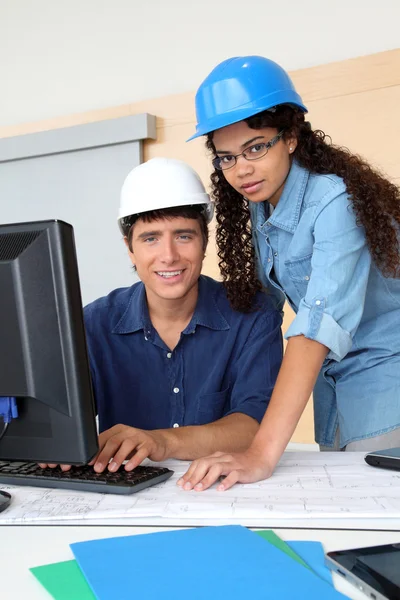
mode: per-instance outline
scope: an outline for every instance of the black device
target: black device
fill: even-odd
[[[400,470],[400,448],[394,448],[390,449],[372,452],[367,454],[364,458],[367,463],[372,466],[396,470]]]
[[[46,487],[73,487],[71,473],[64,472],[57,478],[50,468],[40,470],[36,463],[60,463],[75,465],[85,465],[94,457],[98,450],[94,403],[87,352],[80,287],[73,230],[72,226],[62,221],[54,220],[0,226],[0,396],[16,398],[18,417],[12,420],[0,440],[0,458],[3,474],[0,467],[0,483],[12,484],[10,475],[14,475],[13,483],[20,485],[42,485],[46,476]],[[99,479],[92,467],[87,467],[84,475],[78,477],[82,490],[100,491]],[[151,476],[147,480],[148,486],[170,476],[172,472],[151,467]],[[143,487],[136,488],[133,478],[122,468],[118,479],[126,478],[125,493],[131,493]],[[121,484],[116,490],[111,480],[101,491],[121,493]],[[17,463],[34,463],[23,468]],[[16,461],[14,468],[9,464]]]
[[[331,569],[355,585],[374,600],[400,600],[400,544],[390,544],[386,545],[331,552],[326,553],[326,565]]]
[[[0,513],[7,508],[10,504],[11,500],[11,496],[9,493],[4,491],[0,491]]]
[[[43,469],[35,463],[14,462],[0,461],[0,481],[12,485],[29,485],[37,487],[49,487],[102,493],[129,494],[159,483],[169,478],[173,472],[165,467],[139,466],[129,472],[122,469],[116,472],[105,471],[101,473],[94,472],[93,467],[88,465],[71,467],[71,471],[62,471],[59,466],[53,469],[47,468]]]
[[[0,396],[16,397],[19,417],[11,422],[5,435],[0,441],[0,459],[79,464],[87,463],[97,453],[97,436],[95,424],[95,412],[86,347],[81,296],[78,274],[73,231],[72,226],[60,221],[0,225]]]

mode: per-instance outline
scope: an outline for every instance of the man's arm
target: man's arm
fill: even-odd
[[[253,440],[266,409],[275,383],[282,357],[281,316],[277,311],[261,308],[254,316],[250,333],[237,350],[230,376],[232,384],[228,414],[209,424],[147,431],[119,424],[101,433],[99,437],[99,452],[91,462],[97,472],[103,472],[106,468],[115,472],[125,460],[130,461],[124,466],[128,470],[133,469],[147,457],[155,461],[161,461],[172,457],[180,459],[192,460],[212,454],[217,451],[227,453],[245,451]]]
[[[212,423],[199,426],[190,426],[174,429],[165,430],[170,438],[171,457],[184,460],[193,460],[205,455],[209,448],[214,448],[211,452],[220,451],[229,451],[225,449],[230,447],[230,451],[238,451],[247,449],[251,443],[259,427],[259,423],[253,418],[247,415],[240,413],[234,413],[226,416]]]
[[[273,389],[282,359],[281,315],[276,311],[263,308],[253,314],[252,328],[238,349],[231,370],[231,390],[229,412],[223,417],[209,424],[145,431],[121,425],[117,425],[101,434],[99,440],[100,452],[92,463],[98,472],[103,471],[112,459],[108,467],[111,471],[117,470],[125,459],[130,459],[125,468],[130,471],[148,457],[155,461],[161,461],[172,457],[180,459],[192,460],[217,452],[237,452],[246,451],[258,429],[258,423],[262,420]]]
[[[253,418],[241,413],[234,413],[226,416],[212,423],[204,425],[146,431],[122,425],[117,425],[99,435],[99,453],[92,463],[97,472],[102,472],[113,458],[108,468],[112,471],[116,471],[125,459],[130,459],[125,466],[125,470],[131,470],[140,464],[147,457],[153,460],[158,461],[174,458],[185,460],[193,460],[217,451],[229,452],[246,450],[252,441],[259,427],[258,422]]]

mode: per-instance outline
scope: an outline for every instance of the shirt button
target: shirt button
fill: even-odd
[[[179,428],[179,424],[178,423],[174,423],[173,426],[173,428]]]
[[[167,356],[168,360],[169,359],[172,357],[172,353],[170,352],[168,352],[166,356]]]
[[[268,263],[272,261],[271,260],[269,257],[267,260]]]
[[[310,278],[309,276],[305,276],[304,278],[307,282],[308,280],[309,282]]]
[[[276,252],[274,252],[274,256],[277,257],[278,255],[278,253]]]
[[[318,306],[321,305],[321,301],[319,300],[318,300],[314,303]]]
[[[173,388],[173,392],[175,393],[179,393],[179,391],[180,391],[178,387],[174,387],[176,388]]]

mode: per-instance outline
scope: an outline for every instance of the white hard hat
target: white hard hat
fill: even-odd
[[[199,176],[188,164],[179,160],[159,157],[150,160],[134,168],[127,176],[121,190],[118,222],[120,229],[124,235],[123,218],[149,211],[189,205],[203,205],[207,224],[211,221],[213,214],[213,204],[209,197]]]

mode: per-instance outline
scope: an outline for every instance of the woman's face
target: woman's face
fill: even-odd
[[[281,138],[264,156],[255,160],[247,160],[242,156],[238,156],[236,163],[233,167],[222,171],[227,182],[240,194],[252,202],[261,202],[267,200],[275,206],[280,198],[291,164],[290,158],[296,147],[298,141],[294,138],[288,139]],[[278,134],[277,129],[269,127],[258,129],[251,129],[244,120],[215,131],[213,137],[213,141],[216,151],[216,156],[221,157],[239,154],[251,146],[268,142]]]

